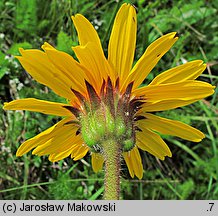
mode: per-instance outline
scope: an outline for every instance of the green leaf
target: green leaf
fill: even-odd
[[[8,69],[7,67],[0,67],[0,79],[4,76]]]
[[[7,68],[9,62],[8,61],[5,57],[6,57],[6,55],[0,51],[0,79],[3,77],[8,70],[8,66]]]
[[[0,67],[3,66],[7,65],[8,61],[5,57],[6,57],[6,55],[0,51]]]
[[[17,43],[13,44],[9,50],[8,49],[8,54],[15,55],[19,55],[19,48],[29,49],[33,47],[32,46],[31,44],[27,42],[22,42],[24,43]]]
[[[194,190],[195,189],[193,180],[191,179],[187,181],[185,181],[181,186],[180,184],[178,188],[183,200],[188,199],[188,198],[190,195]]]
[[[25,36],[26,37],[29,35],[33,35],[36,33],[37,21],[37,1],[35,0],[30,0],[32,1],[26,0],[19,0],[21,1],[17,1],[15,15],[15,20],[16,28],[14,28],[14,30],[18,37],[21,38]]]
[[[58,50],[63,51],[69,54],[72,54],[73,52],[71,48],[71,47],[76,45],[76,43],[75,45],[71,39],[72,38],[65,33],[66,32],[60,31],[57,38],[57,48]]]

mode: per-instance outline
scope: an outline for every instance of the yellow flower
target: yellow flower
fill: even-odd
[[[204,138],[204,134],[195,128],[180,122],[156,116],[150,112],[162,111],[187,105],[213,94],[215,88],[208,83],[194,80],[205,70],[206,66],[201,60],[196,60],[165,71],[159,75],[147,86],[139,87],[142,82],[164,54],[171,48],[178,38],[176,32],[169,33],[161,37],[151,44],[132,68],[135,50],[137,21],[135,7],[125,3],[121,7],[116,16],[110,38],[108,49],[108,58],[105,57],[98,35],[91,23],[80,13],[72,17],[73,22],[78,33],[79,45],[72,48],[79,61],[75,60],[72,56],[57,50],[46,42],[41,48],[45,51],[35,50],[26,50],[20,49],[21,56],[17,57],[24,68],[34,79],[50,88],[57,94],[67,99],[69,103],[65,104],[40,100],[32,98],[15,100],[4,104],[4,110],[27,110],[65,117],[61,121],[34,137],[24,142],[17,151],[17,156],[21,156],[33,149],[32,153],[40,156],[49,154],[49,160],[53,162],[70,156],[75,160],[82,159],[90,150],[93,170],[97,172],[102,168],[104,161],[101,144],[108,137],[116,139],[129,170],[131,177],[142,178],[143,170],[139,149],[146,151],[162,160],[167,156],[171,157],[171,152],[167,145],[156,132],[175,136],[198,143]]]

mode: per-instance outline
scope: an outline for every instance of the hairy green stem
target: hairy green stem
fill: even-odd
[[[121,151],[119,145],[115,140],[111,139],[103,143],[103,152],[105,163],[105,177],[104,186],[105,184],[104,199],[107,200],[118,200],[120,195],[120,155]]]

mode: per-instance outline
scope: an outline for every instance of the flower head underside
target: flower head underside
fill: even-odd
[[[67,99],[67,104],[45,101],[32,98],[14,100],[4,105],[4,110],[27,110],[65,117],[61,121],[34,137],[24,142],[17,151],[17,156],[21,156],[33,149],[32,153],[40,156],[49,154],[49,160],[53,162],[70,156],[75,160],[82,159],[89,151],[91,154],[93,171],[99,171],[104,163],[102,144],[105,140],[111,139],[116,140],[123,157],[128,167],[131,177],[142,178],[143,170],[139,149],[146,151],[162,160],[167,156],[171,157],[171,151],[158,133],[171,135],[195,142],[199,142],[204,138],[204,134],[198,130],[181,122],[168,119],[154,115],[152,112],[167,110],[187,105],[213,94],[214,87],[205,82],[195,80],[207,67],[201,60],[195,60],[173,68],[161,73],[147,86],[139,86],[165,53],[171,48],[178,38],[176,31],[162,36],[151,44],[133,67],[136,38],[136,31],[137,21],[135,9],[132,5],[124,3],[116,15],[109,42],[107,59],[105,56],[97,32],[88,20],[83,16],[79,14],[72,17],[73,22],[78,34],[79,45],[73,48],[78,60],[46,43],[42,47],[43,51],[33,49],[29,50],[20,49],[21,56],[16,57],[28,73],[37,81],[47,86],[57,94]]]

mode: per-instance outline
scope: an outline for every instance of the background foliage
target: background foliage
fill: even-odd
[[[3,102],[19,98],[33,97],[53,101],[63,101],[46,87],[36,82],[27,74],[14,57],[19,54],[18,47],[39,49],[45,40],[54,45],[59,49],[74,55],[70,47],[78,43],[76,33],[70,18],[71,14],[82,13],[91,21],[98,31],[106,53],[111,28],[115,14],[122,2],[118,1],[80,0],[0,0],[0,135],[0,199],[102,199],[104,171],[97,174],[93,172],[90,163],[90,157],[86,156],[83,160],[75,162],[68,158],[57,163],[51,163],[44,157],[33,156],[29,153],[21,158],[15,158],[16,148],[25,140],[32,137],[57,122],[59,118],[36,113],[19,111],[15,112],[6,112],[2,110]],[[218,199],[218,145],[217,134],[218,128],[217,89],[214,95],[204,100],[182,108],[159,113],[160,115],[188,123],[204,132],[207,137],[200,143],[194,143],[167,136],[163,137],[169,145],[173,154],[172,158],[161,161],[146,153],[141,152],[145,171],[142,180],[131,179],[124,162],[122,166],[122,199]],[[217,86],[218,76],[218,54],[217,50],[218,38],[218,1],[194,0],[181,0],[177,1],[163,0],[152,1],[146,0],[131,1],[138,10],[138,29],[136,55],[136,60],[141,56],[147,45],[163,34],[173,31],[177,31],[181,38],[168,53],[161,60],[145,82],[151,81],[154,76],[167,69],[194,59],[201,59],[207,62],[207,68],[199,79]]]

